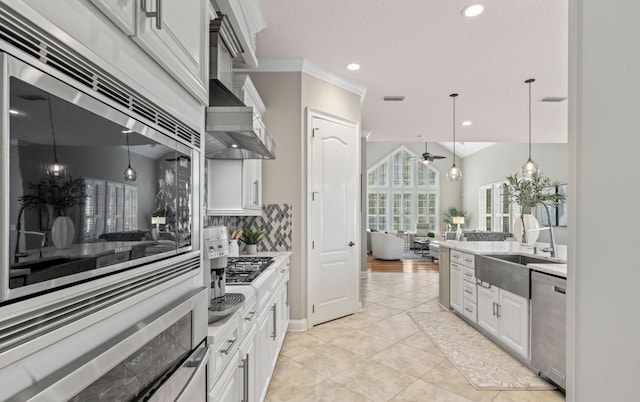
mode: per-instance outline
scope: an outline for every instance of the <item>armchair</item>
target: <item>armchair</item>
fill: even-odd
[[[371,240],[372,256],[375,258],[385,260],[398,260],[403,256],[405,251],[404,248],[405,243],[404,240],[393,235],[380,232],[371,232]]]

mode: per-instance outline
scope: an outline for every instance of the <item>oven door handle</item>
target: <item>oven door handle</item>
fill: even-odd
[[[190,402],[194,393],[194,389],[198,384],[198,380],[201,375],[205,375],[207,374],[202,372],[205,371],[211,355],[211,346],[208,346],[202,356],[195,356],[187,360],[184,364],[189,367],[197,366],[184,387],[178,396],[175,400],[177,402]]]

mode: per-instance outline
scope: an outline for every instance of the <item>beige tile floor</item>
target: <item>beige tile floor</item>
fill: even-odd
[[[267,402],[294,401],[324,401],[331,402],[354,401],[397,401],[436,402],[440,401],[551,402],[565,401],[563,395],[555,391],[481,391],[474,389],[433,343],[405,313],[409,311],[429,312],[438,311],[438,273],[369,273],[369,278],[361,281],[364,309],[359,313],[317,326],[307,332],[287,332],[267,396]]]

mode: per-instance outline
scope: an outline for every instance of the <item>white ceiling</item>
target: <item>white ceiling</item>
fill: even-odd
[[[484,0],[485,12],[476,18],[464,18],[460,12],[473,0],[260,0],[268,27],[257,35],[257,53],[259,58],[306,58],[367,87],[362,113],[362,130],[371,132],[369,141],[421,141],[422,134],[430,141],[452,141],[452,103],[449,93],[456,92],[460,94],[456,101],[456,142],[526,142],[528,138],[528,90],[524,79],[535,78],[532,88],[532,142],[567,142],[567,101],[556,103],[539,102],[543,97],[567,97],[568,53],[567,0]],[[385,95],[405,95],[404,102],[382,102]],[[353,62],[361,64],[360,71],[347,71],[346,65]],[[462,127],[463,120],[470,120],[473,125]]]

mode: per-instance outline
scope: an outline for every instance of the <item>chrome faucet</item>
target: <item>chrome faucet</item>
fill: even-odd
[[[23,205],[20,209],[18,214],[18,218],[16,223],[15,230],[17,234],[16,242],[14,252],[14,263],[18,263],[20,258],[26,257],[30,255],[30,254],[24,252],[20,252],[19,249],[20,238],[19,237],[20,233],[42,236],[41,248],[45,248],[47,241],[47,231],[42,232],[21,230],[21,218],[24,212],[25,206]],[[42,250],[40,250],[40,257],[42,257]]]
[[[550,233],[550,247],[545,247],[540,249],[541,252],[550,252],[552,258],[556,258],[557,254],[556,250],[557,250],[552,227],[551,226],[547,226],[547,227],[538,228],[534,229],[526,230],[526,232],[540,231],[549,229]],[[534,245],[534,253],[535,255],[536,248]]]

